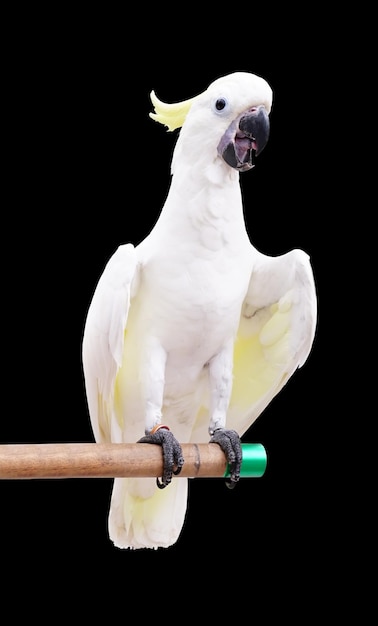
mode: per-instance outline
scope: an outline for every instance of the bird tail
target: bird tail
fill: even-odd
[[[156,485],[156,479],[148,478],[116,478],[114,482],[111,500],[108,524],[110,538],[116,547],[133,549],[148,548],[156,549],[160,547],[166,548],[172,545],[177,541],[183,526],[187,508],[188,488],[188,478],[174,478],[170,484],[164,489],[158,489]]]

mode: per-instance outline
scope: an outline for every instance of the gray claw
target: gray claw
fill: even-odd
[[[173,475],[177,475],[181,472],[184,462],[181,446],[170,430],[163,428],[159,428],[155,433],[146,435],[140,439],[139,439],[137,443],[149,443],[159,445],[162,447],[163,457],[163,473],[161,481],[157,477],[156,481],[159,488],[162,489],[170,484]]]
[[[233,489],[239,480],[242,461],[242,452],[241,441],[238,433],[234,430],[220,428],[215,430],[210,440],[210,443],[217,443],[222,449],[225,455],[229,465],[230,478],[225,481],[228,488]]]

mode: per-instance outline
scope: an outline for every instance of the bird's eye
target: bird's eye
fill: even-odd
[[[219,97],[213,101],[213,110],[218,114],[226,112],[229,108],[229,105],[227,99],[223,97]]]
[[[220,98],[216,100],[215,105],[216,110],[220,111],[224,109],[226,106],[226,101],[224,98]]]

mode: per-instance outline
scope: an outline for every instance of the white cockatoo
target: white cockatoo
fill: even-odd
[[[185,461],[180,443],[218,443],[225,453],[230,469],[229,487],[239,480],[242,456],[240,438],[308,357],[314,339],[317,314],[317,300],[313,274],[308,255],[298,248],[277,257],[265,256],[252,245],[246,230],[239,175],[253,167],[253,154],[259,154],[268,140],[272,90],[263,78],[248,72],[236,72],[217,79],[202,93],[184,102],[169,104],[160,101],[152,90],[151,97],[155,112],[149,115],[172,131],[181,127],[172,158],[170,188],[159,218],[148,236],[136,246],[131,243],[120,245],[108,262],[96,287],[86,320],[83,339],[83,367],[90,418],[96,442],[133,443],[138,441],[162,445],[164,473],[161,478],[115,478],[109,513],[109,536],[117,548],[168,548],[178,540],[187,510],[188,478],[177,477]]]

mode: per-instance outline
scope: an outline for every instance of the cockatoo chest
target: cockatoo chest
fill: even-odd
[[[191,351],[198,350],[208,358],[231,336],[235,334],[239,322],[241,306],[248,286],[251,269],[246,251],[230,249],[226,246],[214,251],[187,241],[184,243],[172,242],[151,257],[144,267],[139,292],[134,306],[137,317],[136,322],[143,327],[140,335],[153,334],[168,353],[177,350]]]
[[[200,362],[210,358],[236,333],[239,322],[242,303],[248,287],[251,271],[251,246],[245,227],[239,186],[236,180],[230,186],[198,184],[197,178],[181,171],[173,184],[161,215],[151,234],[140,246],[141,280],[135,307],[136,322],[139,326],[138,336],[155,336],[167,353],[196,353]]]

